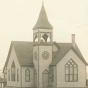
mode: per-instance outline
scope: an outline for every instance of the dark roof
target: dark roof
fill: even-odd
[[[12,42],[12,44],[14,47],[18,60],[21,66],[33,66],[33,54],[32,56],[33,52],[33,43],[31,42]]]
[[[54,56],[53,55],[53,60],[51,64],[49,65],[54,65],[58,64],[59,61],[67,54],[70,49],[72,49],[82,61],[84,64],[88,65],[88,63],[86,62],[79,49],[76,44],[75,49],[72,45],[72,43],[55,43],[57,42],[54,43],[56,46],[59,45],[57,46],[61,48],[59,49],[58,50]]]
[[[20,65],[23,66],[33,66],[33,54],[32,56],[33,52],[32,54],[33,51],[32,47],[33,49],[33,43],[32,42],[28,42],[16,41],[12,41],[11,44],[10,48],[6,62],[4,68],[7,66],[9,58],[12,48],[12,45],[14,47],[18,60]]]
[[[49,23],[46,13],[44,6],[43,4],[38,18],[37,22],[34,27],[33,29],[41,28],[48,29],[52,29],[53,28],[51,24]]]
[[[14,47],[18,60],[20,65],[23,66],[34,66],[33,63],[33,42],[26,42],[16,41],[12,41],[11,44],[7,59],[5,63],[4,68],[7,66],[9,59],[10,54],[12,49],[12,45]],[[53,53],[53,60],[51,64],[49,65],[57,65],[55,64],[59,63],[60,60],[67,54],[70,49],[72,49],[83,62],[84,63],[87,65],[88,65],[84,58],[83,57],[80,51],[77,46],[77,44],[75,48],[72,46],[72,43],[58,43],[54,42],[53,44],[55,44],[58,49],[58,51],[51,52]],[[4,72],[4,69],[3,70]]]

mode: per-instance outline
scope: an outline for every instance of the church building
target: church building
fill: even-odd
[[[75,34],[72,34],[72,43],[63,43],[53,42],[53,27],[50,23],[47,16],[44,6],[43,4],[37,21],[34,27],[33,28],[33,40],[32,42],[26,41],[28,42],[22,41],[12,41],[10,47],[8,55],[3,69],[4,77],[7,81],[6,87],[9,88],[28,88],[32,87],[45,88],[49,87],[56,88],[75,87],[86,87],[86,67],[88,64],[85,60],[80,51],[78,47],[75,42]]]

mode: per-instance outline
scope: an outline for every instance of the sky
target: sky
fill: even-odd
[[[71,42],[71,34],[75,34],[76,39],[75,40],[86,61],[88,62],[88,0],[43,0],[45,9],[50,23],[52,24],[53,28],[53,41],[60,42]],[[11,42],[12,41],[33,41],[33,30],[32,30],[38,18],[39,13],[42,5],[42,0],[0,0],[0,71],[3,69],[5,62],[7,58],[8,53]]]

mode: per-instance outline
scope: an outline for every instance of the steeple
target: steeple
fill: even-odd
[[[53,30],[52,30],[53,28],[49,22],[47,17],[46,12],[44,7],[44,3],[42,1],[42,6],[37,22],[34,27],[33,30],[33,60],[35,69],[37,74],[35,75],[37,79],[35,79],[35,84],[36,82],[35,87],[41,88],[46,87],[50,86],[47,84],[49,84],[48,80],[49,70],[49,66],[52,61],[52,54],[53,38]],[[43,75],[46,75],[47,73],[47,75],[47,79],[45,79],[46,77]],[[44,83],[45,80],[48,82],[46,83]],[[47,61],[48,63],[45,65],[45,64]]]
[[[38,29],[36,28],[45,29],[53,29],[52,25],[49,23],[46,12],[44,6],[43,1],[42,3],[42,7],[38,18],[37,22],[34,27],[33,29]]]

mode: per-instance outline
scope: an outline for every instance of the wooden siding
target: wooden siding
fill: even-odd
[[[43,78],[42,73],[45,71],[43,70],[48,70],[49,72],[49,66],[52,61],[52,46],[39,46],[39,87],[43,87]],[[45,50],[46,51],[49,53],[49,58],[46,60],[42,58],[42,54]]]
[[[22,87],[34,87],[34,68],[32,67],[22,67]],[[30,70],[30,82],[26,82],[25,79],[25,70],[28,69]]]
[[[7,67],[7,86],[12,86],[21,87],[21,82],[20,77],[21,77],[19,72],[19,82],[17,82],[17,70],[18,68],[20,73],[20,66],[15,52],[14,47],[12,47],[11,53],[9,59]],[[15,81],[11,81],[11,66],[13,61],[13,59],[16,67],[15,75],[16,74],[15,78],[16,80]],[[8,81],[8,70],[10,70],[10,81]]]
[[[37,87],[38,85],[38,46],[34,46],[33,49],[33,60],[34,66],[34,70],[36,70],[37,76]],[[37,60],[35,60],[34,56],[34,52],[37,52]]]
[[[57,65],[57,87],[86,87],[86,74],[85,76],[86,72],[85,66],[86,68],[86,66],[80,59],[73,51],[74,50],[70,50],[62,59]],[[76,82],[65,82],[65,64],[71,59],[73,59],[78,66],[78,81]]]
[[[52,83],[52,87],[57,87],[57,82],[56,81],[57,77],[56,66],[53,66],[52,68],[54,72],[54,81]]]

